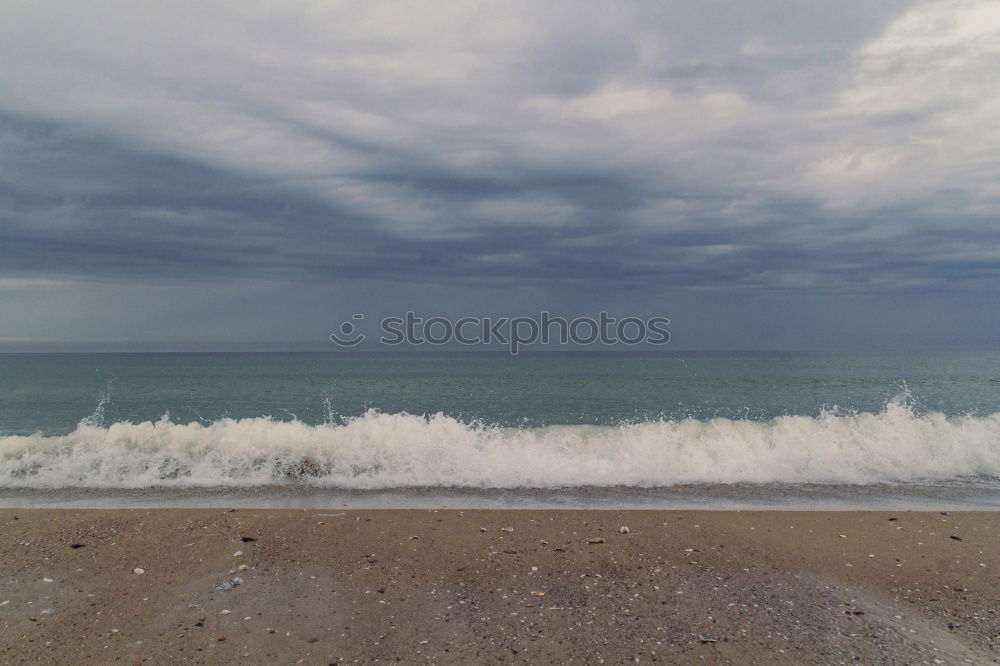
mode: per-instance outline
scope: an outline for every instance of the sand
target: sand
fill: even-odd
[[[0,510],[0,662],[5,663],[428,663],[885,663],[996,663],[1000,655],[1000,537],[997,513],[550,511],[24,510]],[[214,586],[237,577],[243,582],[227,591]]]

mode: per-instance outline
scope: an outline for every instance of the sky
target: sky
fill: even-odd
[[[328,348],[327,335],[356,312],[372,321],[411,310],[425,316],[532,316],[543,310],[562,315],[667,316],[675,349],[1000,349],[1000,2],[934,0],[930,2],[433,2],[62,2],[9,0],[0,6],[0,350]]]

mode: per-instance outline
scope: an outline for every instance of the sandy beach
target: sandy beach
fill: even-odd
[[[0,660],[4,663],[509,663],[849,663],[996,663],[1000,655],[1000,538],[996,513],[561,511],[9,510],[0,510]]]

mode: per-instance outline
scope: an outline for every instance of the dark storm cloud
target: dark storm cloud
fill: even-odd
[[[701,193],[677,191],[678,225],[666,214],[657,227],[645,228],[630,221],[643,205],[663,195],[663,184],[645,182],[641,173],[592,167],[554,171],[526,170],[513,164],[492,176],[419,165],[412,157],[404,170],[389,162],[384,170],[356,175],[359,179],[406,190],[412,198],[434,201],[445,218],[447,233],[429,240],[393,232],[392,219],[381,219],[267,178],[248,176],[198,162],[150,152],[83,129],[7,115],[0,119],[3,209],[0,255],[6,274],[168,280],[198,277],[279,277],[308,280],[341,277],[371,277],[422,281],[462,277],[471,281],[512,278],[523,282],[573,280],[660,280],[669,285],[824,289],[861,286],[882,272],[906,287],[906,280],[960,282],[995,277],[996,260],[971,256],[997,236],[987,219],[968,224],[961,238],[929,221],[907,217],[903,237],[865,239],[877,226],[897,224],[906,211],[845,221],[804,202],[770,200],[764,209],[748,208],[736,220],[720,221],[720,211],[732,202],[707,186]],[[571,213],[552,221],[543,203],[536,211],[529,203],[537,198],[573,209]],[[512,205],[470,214],[477,204],[499,200]]]
[[[151,285],[189,280],[272,279],[319,286],[340,280],[378,280],[374,300],[410,285],[492,285],[585,292],[600,284],[622,292],[660,288],[769,293],[881,293],[988,288],[1000,277],[1000,161],[995,116],[1000,97],[988,84],[1000,60],[1000,13],[989,3],[970,2],[569,4],[402,4],[326,5],[166,3],[148,6],[38,2],[5,8],[0,26],[0,289],[92,279]]]
[[[320,230],[338,241],[330,244],[327,255],[334,261],[365,249],[365,243],[375,243],[358,217],[296,191],[282,191],[267,180],[229,172],[200,163],[141,150],[82,129],[8,115],[0,116],[0,189],[3,221],[0,257],[8,274],[19,272],[52,275],[171,279],[201,275],[252,275],[259,271],[284,271],[312,252],[310,232]]]

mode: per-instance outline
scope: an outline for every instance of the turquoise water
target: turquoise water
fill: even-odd
[[[210,488],[372,492],[400,489],[530,490],[549,493],[567,489],[714,489],[805,488],[956,488],[996,497],[1000,475],[1000,352],[864,353],[528,353],[515,357],[499,353],[93,354],[0,355],[0,488],[29,492],[67,488],[185,492]]]
[[[826,410],[877,412],[907,388],[916,412],[939,411],[947,415],[986,415],[1000,411],[1000,352],[964,352],[823,354],[817,353],[534,353],[514,357],[501,353],[436,353],[388,354],[304,353],[0,355],[0,434],[68,434],[103,401],[106,422],[159,420],[166,413],[177,423],[267,416],[317,425],[338,417],[357,416],[372,408],[388,413],[434,414],[438,411],[466,422],[477,421],[508,426],[537,426],[559,424],[612,424],[653,419],[714,418],[763,420],[785,415],[817,415]]]

